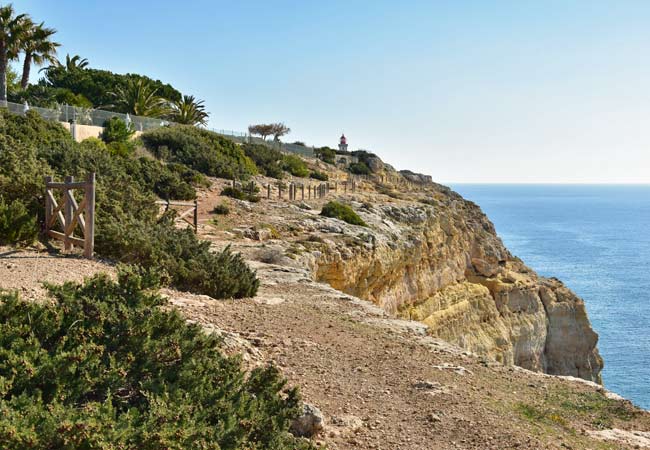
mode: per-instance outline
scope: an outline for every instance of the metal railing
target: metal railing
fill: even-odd
[[[46,108],[4,101],[0,101],[0,107],[5,107],[14,114],[25,115],[27,111],[32,110],[36,112],[45,119],[67,123],[74,122],[79,125],[88,125],[102,127],[107,119],[118,117],[127,123],[131,123],[136,131],[146,131],[175,123],[162,119],[138,116],[91,108],[86,108],[62,104],[58,104],[53,108]],[[209,130],[240,143],[255,143],[265,145],[283,151],[310,157],[315,155],[312,147],[303,146],[275,141],[269,141],[254,137],[247,133],[231,130],[211,129]]]

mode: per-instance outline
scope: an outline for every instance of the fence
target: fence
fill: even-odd
[[[45,199],[45,218],[44,231],[49,236],[63,241],[65,251],[71,250],[74,245],[84,248],[84,257],[93,258],[94,238],[95,196],[95,173],[90,173],[84,182],[75,182],[74,177],[68,175],[63,182],[54,182],[51,176],[45,177],[46,194]],[[84,194],[81,203],[77,203],[73,193],[75,189],[83,190]],[[79,227],[83,235],[83,239],[74,236],[74,232]],[[58,201],[54,194],[54,190],[61,191],[61,195]],[[53,228],[58,222],[63,232],[53,230]]]
[[[275,141],[270,141],[257,137],[251,136],[250,134],[229,130],[209,129],[216,133],[229,138],[239,143],[252,143],[264,145],[271,148],[275,148],[281,151],[297,154],[308,157],[314,157],[315,155],[313,147]]]
[[[183,211],[179,211],[179,215],[174,218],[178,221],[183,221],[189,223],[193,227],[195,234],[198,233],[198,203],[197,199],[192,202],[172,201],[168,200],[163,200],[159,201],[156,201],[156,204],[164,206],[164,210],[167,211],[172,207],[180,207],[187,208]],[[192,214],[192,221],[190,222],[188,218]]]
[[[10,102],[0,102],[0,107],[7,107],[9,111],[15,114],[24,115],[30,110],[35,111],[45,119],[67,123],[74,122],[79,125],[89,125],[102,127],[105,121],[113,117],[118,117],[127,123],[131,123],[136,131],[145,131],[172,124],[172,122],[161,119],[138,116],[90,108],[79,107],[63,104],[58,104],[53,108],[45,108]],[[209,130],[240,143],[250,142],[264,145],[284,151],[310,157],[314,156],[313,148],[294,144],[283,143],[275,141],[267,141],[260,138],[254,137],[249,134],[232,130],[212,129]]]
[[[68,123],[73,121],[77,124],[82,125],[103,126],[104,122],[113,117],[118,117],[127,123],[131,123],[136,131],[144,131],[170,124],[170,122],[156,118],[144,117],[90,108],[85,108],[62,104],[58,104],[53,108],[45,108],[10,102],[3,102],[10,112],[17,114],[24,115],[27,111],[31,110],[35,111],[45,119]]]

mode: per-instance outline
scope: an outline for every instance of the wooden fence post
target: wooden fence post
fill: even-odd
[[[52,176],[46,176],[45,179],[46,186],[45,205],[45,224],[44,231],[48,230],[51,222],[51,218],[53,207],[50,198],[51,189],[48,187],[48,183],[51,183],[53,180]]]
[[[84,244],[84,256],[89,259],[93,259],[94,245],[94,231],[95,209],[95,189],[96,173],[91,173],[87,175],[85,191],[85,209],[84,213],[85,217]]]
[[[198,232],[198,201],[196,198],[194,201],[194,207],[193,222],[195,233],[196,235]]]
[[[270,182],[267,186],[267,199],[270,199],[271,197],[271,186]]]
[[[71,231],[69,231],[69,224],[72,222],[73,208],[72,202],[70,200],[70,196],[72,196],[72,191],[66,186],[74,182],[74,176],[66,176],[64,180],[66,185],[63,190],[63,194],[64,210],[64,233],[65,237],[64,242],[64,250],[69,251],[72,247],[70,240]]]

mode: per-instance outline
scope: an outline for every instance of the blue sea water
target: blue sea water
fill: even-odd
[[[605,362],[603,377],[605,386],[646,409],[650,407],[650,185],[464,185],[451,186],[460,194],[479,205],[496,226],[497,231],[510,251],[543,276],[557,277],[584,299],[593,326],[600,336],[598,345]]]

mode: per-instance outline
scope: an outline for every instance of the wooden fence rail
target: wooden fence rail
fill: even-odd
[[[46,190],[45,201],[45,218],[44,231],[49,237],[64,241],[64,250],[69,251],[75,246],[83,247],[85,257],[90,259],[93,257],[94,245],[95,197],[95,173],[90,173],[84,182],[75,182],[74,177],[68,175],[63,182],[54,182],[51,176],[45,177],[45,186]],[[73,191],[75,190],[83,190],[83,196],[81,203],[77,203]],[[75,237],[74,233],[78,227],[84,238]],[[62,191],[59,201],[53,192]],[[60,231],[53,230],[57,223],[62,227]]]
[[[194,199],[194,202],[188,202],[176,201],[162,200],[160,201],[156,201],[156,205],[157,204],[165,206],[165,211],[168,211],[172,207],[188,207],[190,208],[180,212],[176,219],[178,220],[182,220],[188,223],[193,226],[195,234],[198,232],[198,201]],[[191,223],[187,218],[192,214],[193,215],[193,219]]]

